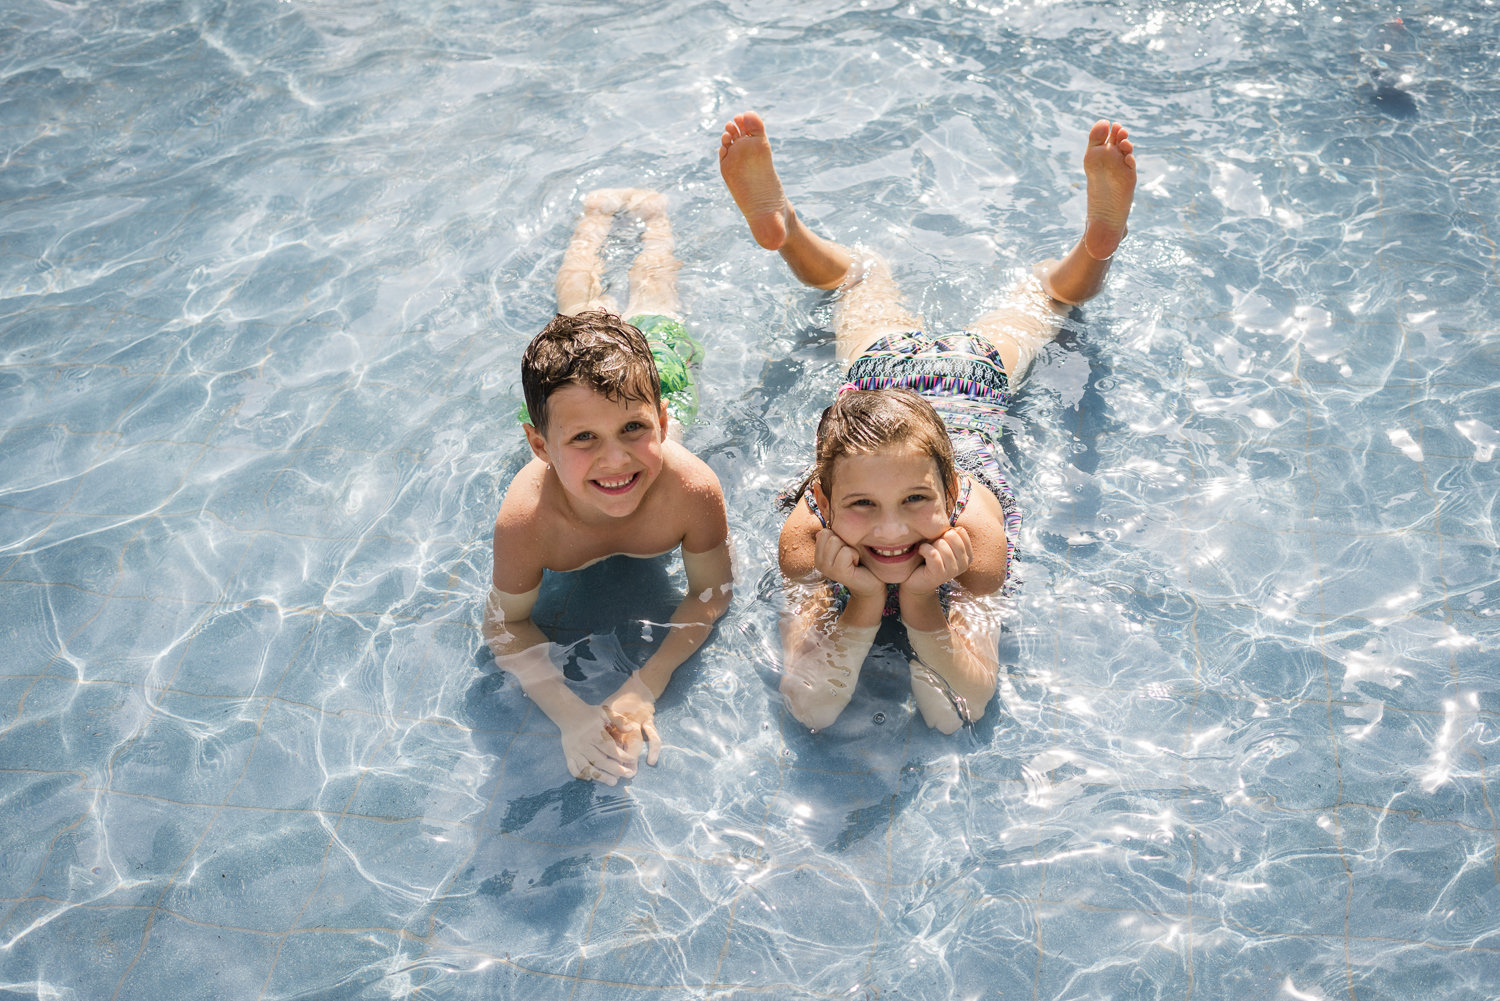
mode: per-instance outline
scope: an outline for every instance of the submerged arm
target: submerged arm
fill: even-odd
[[[673,614],[668,636],[637,673],[654,697],[659,697],[666,688],[675,669],[695,652],[707,638],[715,622],[727,609],[732,596],[732,562],[727,540],[706,553],[691,553],[684,549],[682,554],[687,580],[687,593]]]
[[[836,610],[826,594],[826,585],[819,583],[816,591],[783,614],[782,629],[786,668],[780,686],[789,710],[797,720],[814,731],[831,725],[851,700],[861,668],[879,628],[884,605],[883,587],[880,595],[852,594],[842,611]]]
[[[686,595],[672,616],[668,634],[659,648],[602,704],[610,711],[636,724],[648,742],[647,764],[656,765],[661,749],[660,738],[654,726],[654,703],[666,689],[675,670],[703,644],[716,621],[726,610],[732,597],[733,573],[728,537],[717,546],[704,553],[693,553],[684,548],[682,554],[688,583]],[[627,749],[639,751],[639,743],[627,743]]]
[[[917,660],[912,662],[911,686],[916,703],[928,725],[948,734],[954,732],[964,723],[980,719],[997,686],[998,654],[996,638],[985,615],[966,615],[960,602],[956,602],[949,613],[944,614],[936,594],[908,596],[903,590],[901,598],[902,616]]]
[[[567,687],[563,674],[550,658],[551,643],[529,617],[540,589],[540,585],[522,594],[507,593],[493,586],[487,599],[482,632],[500,668],[516,677],[526,695],[559,727],[565,760],[570,773],[579,778],[599,779],[613,786],[620,777],[634,774],[634,754],[629,754],[617,738],[629,724],[611,715],[604,707],[588,705]]]
[[[886,586],[858,563],[857,554],[799,503],[785,522],[780,538],[779,561],[783,574],[805,592],[801,601],[789,609],[781,621],[786,670],[779,687],[795,719],[814,730],[830,725],[850,701],[865,658],[879,628],[885,604]],[[851,592],[843,610],[835,609],[828,592],[829,580],[841,583]]]

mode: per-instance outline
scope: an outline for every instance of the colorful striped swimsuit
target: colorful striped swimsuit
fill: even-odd
[[[956,465],[991,490],[999,501],[1004,517],[1008,558],[1014,558],[1022,518],[1013,492],[1001,471],[1002,416],[1010,400],[1010,383],[996,348],[983,337],[969,332],[935,335],[914,331],[881,337],[852,362],[847,374],[848,383],[861,390],[908,388],[927,400],[943,420],[954,448]]]

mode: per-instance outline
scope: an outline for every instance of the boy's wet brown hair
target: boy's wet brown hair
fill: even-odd
[[[790,500],[794,505],[816,479],[825,495],[832,499],[833,473],[836,460],[850,455],[873,452],[895,447],[908,447],[928,454],[935,462],[940,481],[945,491],[945,503],[957,494],[958,480],[952,444],[942,420],[927,401],[909,389],[892,388],[875,390],[845,389],[823,413],[817,433],[814,469]]]
[[[614,401],[641,401],[659,409],[661,401],[659,376],[652,353],[641,331],[618,316],[602,310],[592,310],[573,315],[559,314],[533,338],[522,357],[522,385],[527,411],[536,430],[545,435],[548,417],[546,404],[551,394],[564,385],[575,383],[595,391]]]

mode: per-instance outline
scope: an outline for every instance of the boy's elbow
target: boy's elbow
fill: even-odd
[[[732,598],[732,583],[726,583],[720,586],[706,588],[695,596],[697,600],[702,622],[711,625],[716,622],[729,608]]]

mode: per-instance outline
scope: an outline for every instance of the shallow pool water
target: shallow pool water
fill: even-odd
[[[119,2],[19,0],[8,8],[0,66],[0,637],[0,991],[49,998],[1350,998],[1494,998],[1500,979],[1500,564],[1494,523],[1500,447],[1496,6],[1492,3],[890,3]],[[790,195],[818,229],[884,253],[931,326],[960,326],[1081,230],[1081,134],[1100,115],[1129,123],[1143,164],[1136,210],[1107,293],[1074,315],[1012,408],[1009,461],[1026,517],[996,699],[978,726],[946,739],[914,720],[900,661],[879,653],[838,725],[810,736],[779,707],[774,494],[804,463],[815,417],[839,383],[825,301],[750,241],[716,174],[717,131],[730,114],[752,106],[767,118]],[[552,725],[499,673],[479,637],[494,512],[526,451],[516,421],[519,353],[551,312],[551,279],[586,190],[651,185],[670,198],[688,318],[708,347],[701,418],[685,439],[723,481],[741,576],[733,608],[661,702],[662,762],[613,790],[569,779]],[[548,580],[537,617],[563,645],[577,690],[597,700],[649,651],[681,588],[680,560],[616,560]],[[623,226],[609,247],[617,292],[632,248]]]

